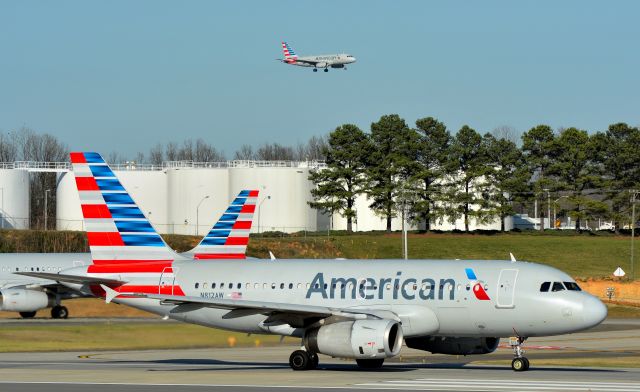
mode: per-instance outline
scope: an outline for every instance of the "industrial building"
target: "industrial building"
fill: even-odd
[[[178,162],[166,162],[161,165],[141,165],[133,163],[111,165],[116,174],[157,230],[163,234],[173,234],[204,235],[241,189],[256,189],[260,191],[252,232],[280,231],[288,233],[301,231],[346,230],[346,220],[337,214],[331,217],[309,207],[308,202],[312,201],[311,190],[314,185],[308,179],[309,171],[326,168],[324,162],[266,161],[235,161],[208,163],[182,161]],[[56,226],[58,230],[84,230],[80,204],[73,174],[68,163],[17,162],[4,164],[0,168],[0,209],[2,213],[2,227],[20,229],[29,228],[29,172],[57,172]],[[354,231],[384,230],[387,226],[384,217],[378,216],[368,207],[370,203],[365,194],[356,200],[357,215],[354,224]],[[460,218],[455,224],[444,221],[431,226],[437,230],[452,230],[465,228]],[[470,229],[500,230],[500,221],[480,226],[471,221]],[[402,224],[398,217],[392,221],[392,230],[401,230]]]

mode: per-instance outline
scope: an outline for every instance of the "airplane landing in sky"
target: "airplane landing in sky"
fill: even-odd
[[[277,59],[277,60],[287,64],[305,67],[313,67],[313,71],[316,72],[320,69],[324,69],[324,72],[328,72],[328,68],[341,68],[347,70],[346,65],[356,62],[356,58],[349,54],[334,54],[324,55],[298,56],[287,42],[281,42],[284,56],[284,59]]]

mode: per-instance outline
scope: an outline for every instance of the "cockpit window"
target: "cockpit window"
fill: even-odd
[[[576,282],[563,282],[567,290],[576,291],[581,291],[581,289]]]
[[[552,291],[554,292],[561,291],[565,290],[565,288],[561,282],[553,282]]]
[[[540,292],[548,292],[551,284],[551,282],[543,282],[540,287]]]

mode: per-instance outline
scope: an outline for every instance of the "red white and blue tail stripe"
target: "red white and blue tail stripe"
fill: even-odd
[[[176,255],[166,244],[138,207],[112,171],[100,155],[94,152],[75,152],[70,154],[74,174],[78,191],[89,244],[94,264],[111,264],[145,262],[170,262],[174,260]]]
[[[285,59],[285,62],[291,63],[295,63],[296,60],[298,56],[296,55],[294,51],[287,42],[282,42],[282,48]]]
[[[242,190],[232,202],[222,216],[209,232],[195,248],[188,253],[193,254],[193,259],[244,259],[249,238],[250,231],[259,191],[257,190]]]

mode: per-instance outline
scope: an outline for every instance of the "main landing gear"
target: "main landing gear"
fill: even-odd
[[[313,72],[318,72],[318,68],[313,68]],[[324,68],[324,72],[328,72],[329,70],[328,68]]]
[[[530,365],[529,360],[525,357],[523,355],[525,351],[522,347],[527,337],[512,337],[509,341],[510,346],[513,348],[515,357],[512,361],[511,366],[514,371],[519,372],[528,370]]]
[[[317,368],[319,363],[319,359],[317,353],[310,353],[306,351],[302,350],[295,350],[291,355],[289,359],[289,363],[291,368],[296,371],[301,370],[312,370]]]
[[[67,319],[69,315],[69,312],[66,306],[56,305],[51,310],[51,317],[54,319]]]

